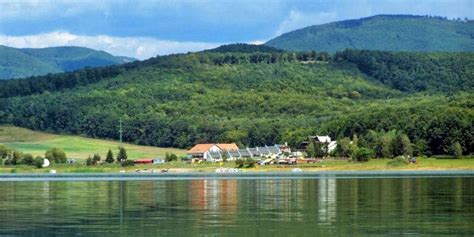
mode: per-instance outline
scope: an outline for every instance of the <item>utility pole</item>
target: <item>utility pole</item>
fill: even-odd
[[[120,117],[119,126],[119,138],[121,145],[122,143],[122,135],[123,131],[122,126],[122,120]]]

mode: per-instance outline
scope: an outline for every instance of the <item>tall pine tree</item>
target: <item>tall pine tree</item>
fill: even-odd
[[[127,153],[125,148],[123,147],[119,147],[119,152],[117,156],[117,162],[122,162],[126,160],[127,160],[128,156],[127,158]]]
[[[109,149],[106,156],[105,162],[109,163],[113,163],[114,161],[114,159],[112,151]]]

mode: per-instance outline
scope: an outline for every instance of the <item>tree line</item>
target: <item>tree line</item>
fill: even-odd
[[[118,139],[118,120],[123,119],[123,140],[134,143],[154,146],[188,148],[196,143],[215,142],[236,142],[241,146],[257,146],[288,142],[295,147],[309,135],[326,134],[338,139],[357,135],[363,141],[370,130],[380,133],[396,130],[408,136],[415,152],[428,155],[448,154],[454,145],[459,144],[464,155],[473,152],[473,120],[471,87],[456,87],[445,93],[432,89],[434,93],[419,93],[399,92],[390,82],[398,80],[395,76],[387,83],[361,72],[373,68],[372,63],[365,69],[358,69],[364,65],[356,60],[364,58],[382,67],[400,61],[398,68],[417,80],[424,80],[416,75],[417,69],[410,69],[412,64],[431,65],[430,57],[434,57],[433,65],[445,60],[437,61],[438,54],[422,54],[421,61],[415,52],[413,57],[383,52],[347,51],[345,55],[337,55],[332,59],[317,59],[321,55],[308,52],[299,54],[290,52],[276,53],[283,62],[272,63],[273,52],[258,53],[194,53],[159,57],[132,65],[115,67],[129,67],[123,72],[118,72],[117,76],[65,90],[50,91],[26,96],[17,96],[0,99],[0,122],[43,131],[71,134],[81,134],[90,137]],[[448,87],[470,79],[470,71],[455,73],[457,65],[442,62],[434,71],[442,71],[449,67]],[[288,57],[301,58],[305,63],[288,63]],[[385,57],[401,58],[385,63]],[[8,91],[7,87],[1,85],[0,91]],[[252,57],[260,63],[251,63]],[[378,75],[376,71],[364,73]],[[374,146],[363,145],[370,149]]]

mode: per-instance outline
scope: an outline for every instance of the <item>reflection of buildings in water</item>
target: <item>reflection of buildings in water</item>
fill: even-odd
[[[327,225],[334,221],[336,216],[336,178],[323,178],[319,180],[319,186],[318,209],[318,224],[323,225]]]
[[[255,194],[251,196],[254,198],[248,201],[254,201],[256,205],[254,205],[264,213],[270,213],[280,221],[303,221],[303,212],[305,195],[304,184],[304,180],[302,180],[266,179],[264,180],[258,180],[255,189]]]
[[[42,181],[41,191],[42,189],[41,196],[42,200],[44,200],[44,204],[42,206],[43,208],[42,213],[45,214],[49,214],[51,210],[50,203],[50,182],[48,181],[44,181],[43,183]]]
[[[203,223],[207,224],[211,223],[222,223],[227,224],[236,222],[237,202],[237,180],[193,180],[191,188],[191,201],[193,208],[195,208],[206,218],[197,218],[199,224]]]

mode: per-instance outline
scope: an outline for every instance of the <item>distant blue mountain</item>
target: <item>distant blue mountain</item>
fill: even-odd
[[[133,58],[115,56],[103,51],[99,51],[83,47],[69,47],[29,48],[19,49],[0,45],[0,79],[17,78],[21,78],[31,76],[44,75],[50,73],[68,72],[86,67],[95,67],[121,64],[137,60]]]

